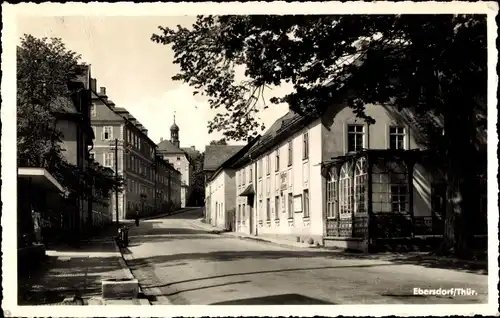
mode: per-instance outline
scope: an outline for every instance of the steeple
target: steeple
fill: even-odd
[[[171,143],[175,145],[176,147],[180,147],[179,136],[179,128],[176,123],[175,120],[175,110],[174,112],[174,122],[172,126],[170,127],[171,135]]]

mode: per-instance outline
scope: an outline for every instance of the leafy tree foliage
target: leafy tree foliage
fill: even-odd
[[[394,106],[396,110],[411,109],[414,115],[411,120],[427,137],[428,144],[433,150],[448,183],[445,240],[443,251],[463,255],[468,249],[472,234],[467,225],[473,223],[477,196],[470,188],[476,180],[478,162],[486,157],[480,155],[478,139],[485,134],[486,102],[486,15],[434,15],[264,16],[248,16],[199,16],[191,29],[179,26],[175,29],[160,27],[160,33],[152,35],[152,41],[171,46],[174,53],[174,62],[180,66],[180,72],[172,78],[187,83],[194,88],[194,94],[201,94],[207,98],[211,108],[221,110],[209,124],[209,131],[222,131],[227,138],[236,140],[245,139],[250,134],[255,134],[260,125],[256,120],[256,104],[268,85],[293,84],[294,90],[283,96],[273,96],[272,103],[286,102],[291,109],[306,116],[321,114],[329,106],[338,101],[340,91],[345,88],[354,92],[356,97],[349,100],[349,105],[360,118],[373,122],[364,112],[365,104],[372,103]],[[244,69],[245,78],[238,78],[235,71],[240,68]]]

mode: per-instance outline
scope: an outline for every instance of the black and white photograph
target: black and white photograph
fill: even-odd
[[[227,316],[338,316],[397,315],[401,316],[498,314],[498,264],[497,53],[496,45],[498,4],[492,2],[318,3],[73,3],[3,4],[1,145],[2,193],[2,305],[4,316],[92,317]]]

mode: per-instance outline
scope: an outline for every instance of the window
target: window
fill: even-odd
[[[104,164],[102,164],[106,167],[113,167],[114,159],[114,153],[112,152],[107,152],[109,153],[104,153]]]
[[[288,142],[288,166],[291,166],[293,162],[293,142],[292,140]]]
[[[262,178],[263,172],[263,159],[260,159],[259,162],[258,170],[258,174],[259,178]]]
[[[242,209],[242,219],[244,223],[245,221],[246,215],[245,217],[246,211],[246,204],[243,204]]]
[[[364,158],[360,158],[356,164],[354,172],[354,185],[355,213],[366,213],[367,203],[366,187],[367,181],[367,169],[366,158],[362,157]]]
[[[97,109],[95,104],[93,102],[91,105],[91,117],[96,117],[97,115]]]
[[[267,175],[269,175],[271,170],[270,155],[267,155],[266,158],[266,171]]]
[[[293,218],[293,195],[292,193],[288,193],[288,218]]]
[[[327,218],[336,218],[337,216],[338,190],[338,182],[337,171],[334,167],[329,173],[327,181]]]
[[[304,189],[306,190],[303,190],[303,210],[304,214],[303,216],[304,218],[308,218],[309,216],[309,193],[308,189]]]
[[[111,126],[104,126],[103,128],[102,139],[105,140],[109,140],[113,139],[113,127]]]
[[[253,174],[253,169],[251,166],[249,169],[249,184],[252,184]]]
[[[307,132],[303,134],[303,160],[308,159],[309,151],[309,141],[308,132]]]
[[[276,150],[275,159],[276,161],[275,166],[275,170],[276,172],[279,171],[279,166],[280,160],[279,149]]]
[[[362,150],[364,147],[364,125],[358,125],[352,124],[354,125],[348,125],[348,129],[347,134],[348,132],[347,141],[347,152],[353,152]]]
[[[246,180],[246,176],[245,172],[246,174],[246,170],[247,169],[243,168],[242,173],[242,185],[245,186]]]
[[[391,207],[392,212],[404,213],[407,212],[407,202],[408,190],[406,185],[404,184],[395,184],[391,185],[391,203],[392,209]]]
[[[276,196],[275,199],[275,219],[279,219],[279,196]]]
[[[393,126],[389,127],[389,148],[392,149],[405,149],[405,129],[404,127],[396,126]]]
[[[271,217],[270,212],[270,198],[267,198],[266,201],[266,220],[269,221],[270,221]]]
[[[130,191],[132,192],[136,192],[135,189],[135,181],[133,180],[131,180],[131,187]]]

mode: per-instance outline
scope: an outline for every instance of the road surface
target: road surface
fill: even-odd
[[[367,259],[363,257],[335,252],[283,247],[270,244],[209,233],[200,226],[201,209],[197,209],[164,218],[142,221],[139,227],[132,226],[130,233],[131,244],[125,252],[128,265],[139,282],[143,291],[153,304],[192,304],[196,305],[217,304],[362,304],[483,303],[487,302],[487,276],[463,272],[390,262],[374,258]],[[420,288],[420,291],[459,288],[476,292],[477,295],[452,296],[414,295],[414,288]]]

